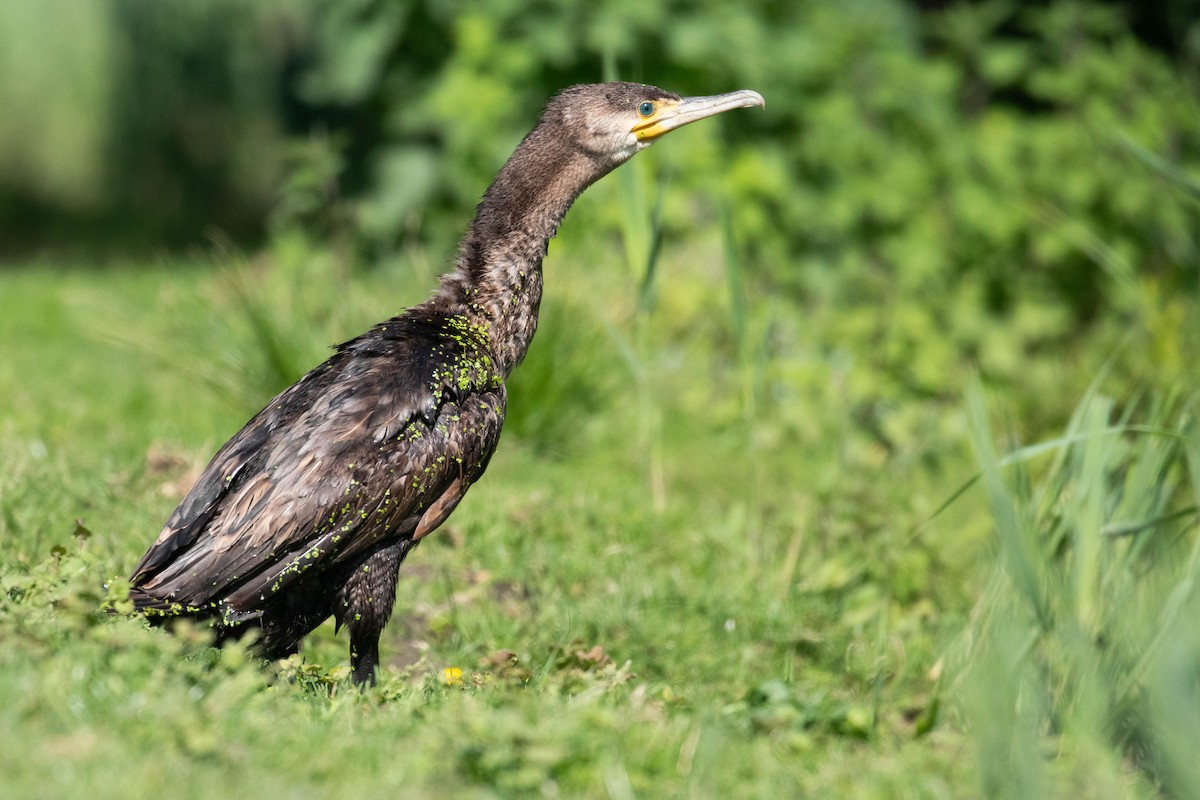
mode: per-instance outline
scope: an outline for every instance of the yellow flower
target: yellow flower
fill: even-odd
[[[461,685],[463,681],[463,673],[461,669],[456,667],[447,667],[442,672],[442,681],[445,686],[454,686]]]

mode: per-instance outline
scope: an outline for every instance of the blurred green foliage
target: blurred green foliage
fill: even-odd
[[[320,223],[320,214],[348,200],[352,230],[365,244],[385,249],[414,234],[453,232],[549,94],[567,84],[620,76],[698,94],[751,86],[768,96],[770,112],[722,120],[727,136],[663,156],[675,196],[692,196],[700,178],[728,155],[730,138],[744,144],[724,171],[736,229],[766,261],[787,266],[771,282],[831,302],[871,293],[877,283],[936,292],[967,282],[989,312],[1028,308],[1030,338],[1052,337],[1065,318],[1041,312],[1041,301],[1069,293],[1074,316],[1092,316],[1106,293],[1096,270],[1118,278],[1147,270],[1171,279],[1171,266],[1192,252],[1194,214],[1154,202],[1161,184],[1134,169],[1119,142],[1125,138],[1188,171],[1199,161],[1194,85],[1127,29],[1124,7],[1078,2],[1020,5],[999,0],[922,12],[897,0],[812,3],[542,2],[522,0],[476,4],[355,0],[256,3],[128,0],[89,0],[84,3],[7,4],[0,11],[0,51],[7,78],[0,84],[0,206],[19,223],[5,238],[17,244],[57,218],[106,223],[105,235],[197,241],[210,226],[241,236],[261,229],[268,217],[277,226]],[[1007,280],[1019,264],[1039,286],[1028,301]],[[946,323],[938,319],[895,321],[899,350],[921,325]],[[676,232],[697,222],[691,211],[678,205],[665,221]],[[1184,57],[1200,55],[1195,25],[1178,35]],[[967,344],[987,351],[986,330],[964,331]],[[1175,0],[1168,16],[1181,17],[1188,0]]]
[[[922,10],[895,0],[818,3],[538,2],[519,0],[481,4],[355,0],[256,3],[93,0],[64,15],[54,3],[7,4],[0,11],[0,52],[8,79],[1,84],[0,177],[3,244],[74,242],[81,230],[106,240],[195,242],[217,229],[241,241],[265,228],[277,235],[302,229],[310,239],[348,249],[360,263],[380,262],[404,247],[434,243],[446,253],[484,187],[553,91],[571,83],[620,76],[698,94],[752,86],[769,99],[767,112],[734,115],[689,134],[689,146],[663,149],[624,180],[655,192],[654,242],[673,243],[725,219],[744,270],[745,291],[800,303],[819,337],[817,359],[842,365],[851,387],[866,394],[855,415],[892,447],[889,399],[904,392],[938,397],[963,363],[978,365],[989,380],[1010,381],[1030,369],[1030,354],[1067,348],[1098,318],[1136,328],[1132,369],[1151,351],[1166,377],[1177,376],[1197,322],[1178,300],[1195,292],[1200,207],[1139,153],[1184,176],[1200,175],[1200,110],[1197,95],[1200,26],[1179,24],[1173,59],[1134,36],[1125,18],[1149,15],[1132,7],[1084,2],[1017,4],[997,0]],[[618,203],[598,204],[582,236],[644,239],[649,205],[627,190]],[[1161,19],[1187,19],[1188,0],[1177,0]],[[829,369],[818,368],[810,379],[828,383]]]
[[[150,247],[196,242],[213,228],[238,237],[253,234],[277,198],[285,127],[280,91],[289,57],[306,24],[304,11],[285,2],[244,4],[235,1],[51,0],[47,2],[0,4],[0,217],[3,221],[0,257],[11,248],[47,245],[61,249]]]

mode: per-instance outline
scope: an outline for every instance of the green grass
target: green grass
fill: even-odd
[[[275,389],[321,359],[326,346],[425,296],[433,271],[416,257],[357,275],[297,241],[283,241],[251,264],[226,255],[218,268],[180,262],[100,272],[33,263],[0,271],[0,733],[4,797],[278,796],[321,797],[1150,797],[1200,794],[1190,746],[1200,728],[1196,707],[1196,506],[1200,504],[1200,456],[1191,397],[1109,399],[1076,368],[1060,375],[1067,395],[1038,418],[996,423],[1032,403],[1039,386],[987,391],[948,378],[945,399],[913,396],[890,410],[908,420],[905,436],[871,430],[839,375],[839,353],[821,355],[786,303],[760,302],[745,288],[737,242],[725,231],[723,261],[659,261],[655,308],[620,270],[571,273],[572,260],[622,257],[563,237],[549,261],[545,326],[511,387],[514,422],[489,470],[448,524],[405,564],[378,687],[361,695],[347,684],[346,640],[321,627],[293,660],[269,666],[240,648],[212,649],[202,628],[171,635],[99,608],[121,603],[122,581],[206,459]],[[1011,432],[1001,455],[995,430],[1034,431],[1045,447],[1026,446]],[[704,246],[722,253],[720,225]]]

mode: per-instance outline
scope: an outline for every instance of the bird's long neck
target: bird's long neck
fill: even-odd
[[[586,154],[563,144],[550,126],[543,122],[526,136],[492,183],[478,206],[474,218],[460,244],[455,269],[441,278],[441,287],[430,302],[447,312],[466,314],[487,327],[498,369],[505,378],[524,357],[535,333],[542,290],[541,263],[557,227],[576,197],[606,171]]]

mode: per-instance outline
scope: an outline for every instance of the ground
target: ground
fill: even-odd
[[[1021,492],[984,451],[993,440],[987,408],[973,420],[965,394],[930,412],[945,417],[927,449],[897,450],[860,434],[835,394],[792,408],[744,383],[746,371],[721,356],[719,335],[680,336],[651,316],[622,331],[611,325],[620,303],[588,312],[582,283],[551,282],[542,333],[511,387],[515,418],[487,474],[443,529],[415,551],[403,569],[396,612],[382,642],[384,666],[378,686],[361,694],[348,682],[347,641],[326,624],[292,660],[268,665],[240,646],[212,649],[203,627],[166,632],[103,606],[126,610],[122,581],[209,456],[291,373],[321,361],[323,349],[421,297],[428,276],[385,271],[352,277],[345,292],[267,295],[279,265],[167,262],[100,269],[33,262],[0,273],[0,689],[0,768],[8,797],[141,797],[170,786],[173,797],[266,796],[375,797],[934,797],[1021,796],[1022,786],[1080,797],[1152,796],[1160,774],[1126,757],[1138,748],[1054,730],[1036,710],[1005,705],[1006,677],[989,693],[1016,721],[997,736],[976,688],[990,673],[976,668],[1007,631],[985,622],[1020,592],[1005,588],[1005,497],[1021,510]],[[999,752],[1020,766],[1008,788],[978,764]],[[1019,632],[1026,609],[1009,614]]]

